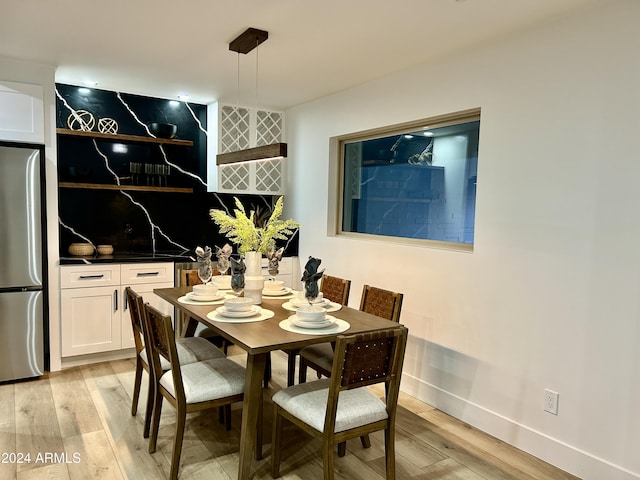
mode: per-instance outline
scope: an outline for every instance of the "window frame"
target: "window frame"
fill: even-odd
[[[344,231],[342,227],[344,216],[344,144],[372,140],[393,135],[398,135],[421,129],[438,128],[481,120],[481,108],[474,108],[467,110],[391,125],[341,135],[330,138],[329,184],[333,191],[329,194],[327,234],[332,237],[363,240],[396,244],[445,249],[466,252],[474,252],[476,222],[474,214],[474,243],[466,243],[373,234]]]

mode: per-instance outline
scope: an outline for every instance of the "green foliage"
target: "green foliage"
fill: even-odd
[[[275,249],[275,240],[287,240],[300,225],[292,219],[280,220],[283,209],[283,197],[279,197],[269,218],[262,226],[256,226],[256,211],[250,210],[248,217],[244,207],[238,198],[234,197],[235,202],[234,217],[228,215],[225,211],[217,209],[210,209],[210,217],[219,227],[221,233],[238,246],[238,252],[243,254],[249,251],[257,251],[265,254],[269,251]]]

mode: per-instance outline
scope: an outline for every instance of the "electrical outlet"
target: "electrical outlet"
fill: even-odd
[[[558,416],[558,409],[559,393],[545,388],[544,401],[544,411]]]

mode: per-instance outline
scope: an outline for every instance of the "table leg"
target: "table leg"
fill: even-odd
[[[262,427],[258,428],[259,411],[262,400],[262,383],[268,353],[254,355],[248,354],[247,359],[246,374],[241,426],[238,479],[243,480],[248,479],[250,474],[252,455],[255,446],[256,458],[262,458],[262,439],[258,438],[258,434],[262,432]]]

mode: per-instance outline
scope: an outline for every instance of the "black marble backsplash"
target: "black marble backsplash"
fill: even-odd
[[[58,173],[60,182],[85,183],[104,185],[150,185],[193,189],[193,193],[89,188],[59,188],[60,256],[68,256],[67,249],[71,243],[89,241],[95,244],[112,244],[117,252],[192,252],[197,245],[221,246],[227,242],[209,216],[209,209],[220,208],[233,212],[234,204],[233,195],[208,193],[206,185],[207,171],[206,144],[207,110],[205,105],[180,102],[176,105],[167,100],[94,89],[85,92],[80,87],[57,84],[57,128],[68,128],[67,120],[72,110],[86,110],[95,117],[96,126],[99,118],[111,118],[118,122],[118,134],[149,136],[144,126],[152,122],[171,123],[177,125],[177,139],[192,141],[194,146],[146,144],[139,144],[64,135],[58,135]],[[133,163],[170,166],[170,174],[159,179],[158,175],[132,174],[129,167]],[[270,196],[238,195],[246,209],[271,207],[277,198]],[[298,241],[297,234],[289,244],[286,255],[297,255]]]

